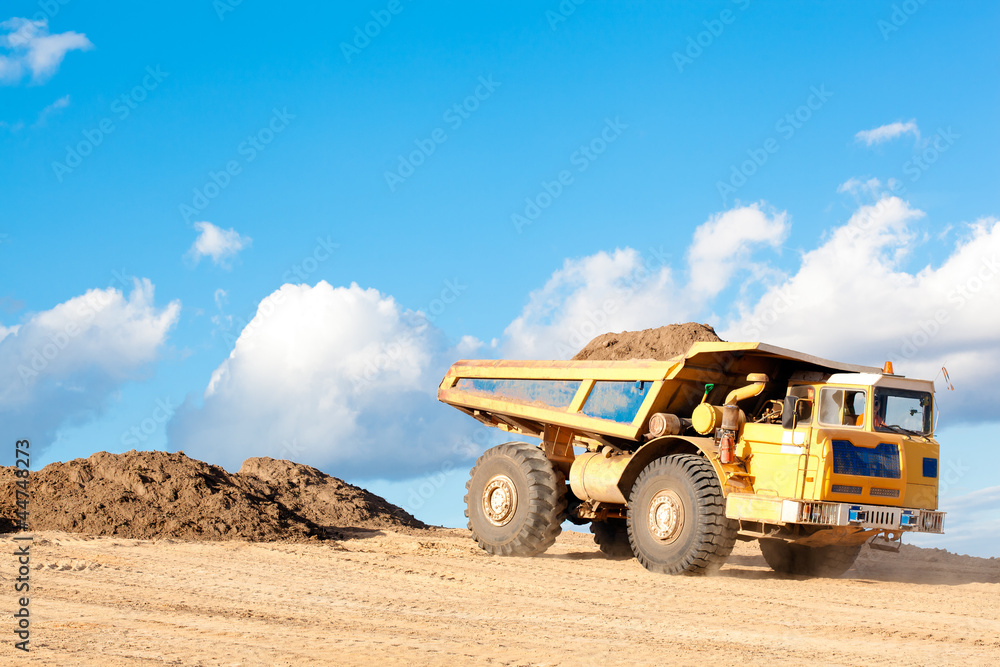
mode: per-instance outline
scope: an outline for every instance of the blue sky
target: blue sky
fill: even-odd
[[[990,48],[1000,10],[991,3],[801,3],[727,2],[675,4],[555,2],[493,4],[393,2],[318,3],[287,9],[260,2],[179,2],[168,7],[53,0],[5,4],[0,59],[0,359],[11,380],[0,400],[4,439],[26,430],[38,445],[36,464],[134,447],[177,449],[233,469],[249,454],[295,458],[383,493],[430,522],[460,525],[465,470],[492,438],[432,398],[447,363],[461,356],[562,356],[590,334],[692,319],[713,322],[727,339],[758,338],[846,361],[877,364],[892,356],[902,373],[932,377],[946,364],[957,391],[941,394],[943,467],[955,462],[954,482],[941,485],[957,529],[929,543],[983,555],[1000,554],[1000,525],[986,513],[1000,494],[991,475],[997,417],[998,288],[991,262],[997,248],[998,54]],[[35,375],[18,372],[38,352]]]

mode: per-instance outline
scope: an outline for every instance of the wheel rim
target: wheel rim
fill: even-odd
[[[503,526],[510,522],[513,517],[517,507],[517,494],[513,481],[505,475],[496,475],[488,481],[484,489],[482,501],[484,513],[488,521],[495,526]]]
[[[648,510],[648,524],[651,535],[656,539],[665,543],[673,542],[680,534],[684,525],[684,517],[683,504],[678,494],[669,489],[664,489],[655,494],[650,502]]]

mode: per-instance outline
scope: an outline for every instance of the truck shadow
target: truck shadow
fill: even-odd
[[[887,573],[857,572],[853,569],[838,579],[870,584],[887,583],[902,583],[907,584],[952,586],[983,583],[990,584],[1000,584],[1000,577],[986,573],[961,572],[957,573]],[[751,580],[798,580],[807,581],[813,579],[812,577],[782,574],[771,571],[742,569],[727,566],[715,576]]]
[[[950,554],[938,561],[919,560],[906,555],[888,554],[872,556],[864,552],[855,564],[841,579],[873,584],[883,582],[947,586],[982,583],[1000,584],[1000,560],[979,558]],[[762,557],[757,555],[735,555],[730,557],[718,576],[747,579],[809,580],[809,577],[777,573],[770,570]]]
[[[904,557],[902,561],[891,561],[893,554],[871,558],[862,557],[841,579],[863,584],[894,583],[955,586],[969,584],[1000,584],[1000,559],[986,559],[950,554],[946,562],[922,562]],[[749,580],[791,580],[808,581],[815,578],[806,576],[777,573],[771,570],[761,555],[732,555],[719,572],[711,576]],[[534,558],[561,560],[590,561],[634,562],[634,559],[614,559],[596,551],[576,551],[560,554],[542,554]]]

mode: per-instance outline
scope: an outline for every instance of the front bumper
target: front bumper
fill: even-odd
[[[866,529],[879,529],[910,532],[943,533],[944,512],[916,509],[846,503],[765,498],[744,494],[731,493],[727,498],[726,514],[728,518],[785,525],[790,524],[802,524],[816,526],[851,526]]]

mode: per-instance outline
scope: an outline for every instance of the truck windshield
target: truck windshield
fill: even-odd
[[[933,400],[931,394],[927,392],[889,388],[876,388],[874,396],[874,425],[876,431],[921,435],[930,435],[932,431]]]

